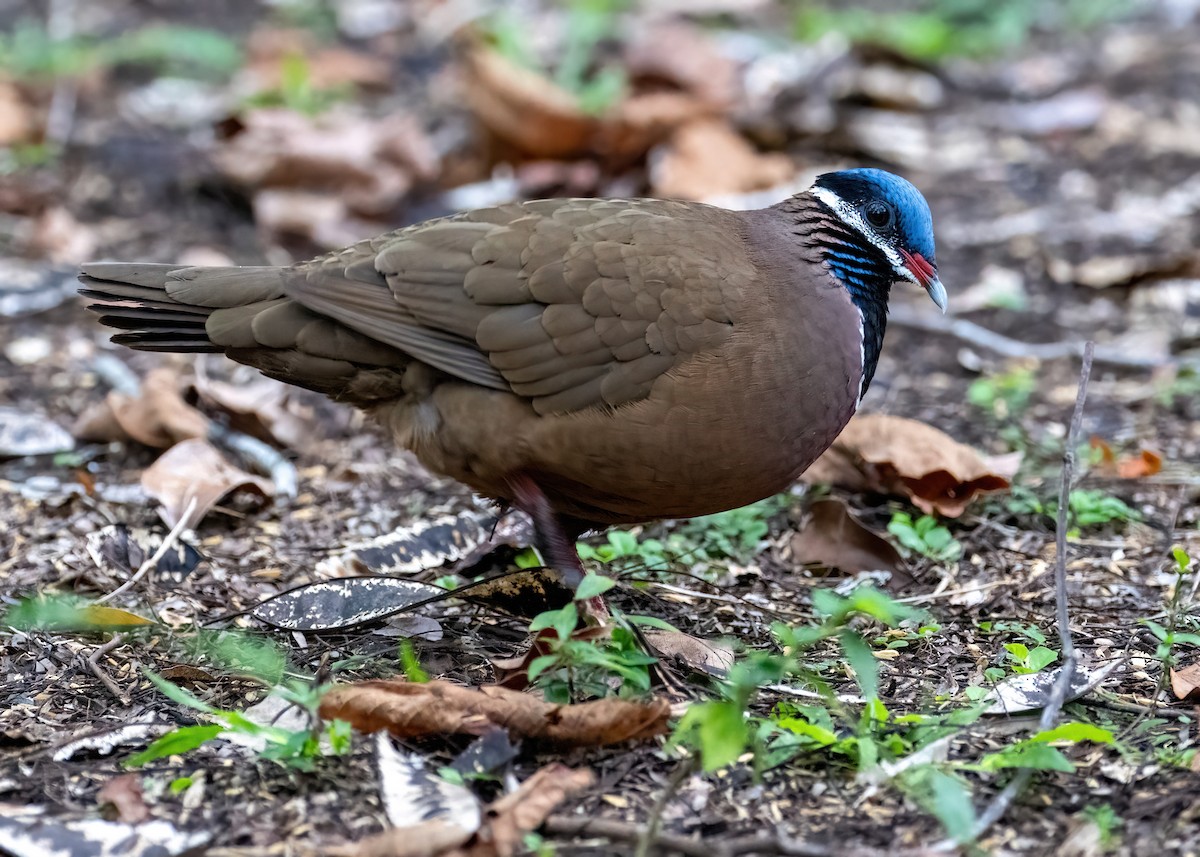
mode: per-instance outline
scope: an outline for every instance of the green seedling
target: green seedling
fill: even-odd
[[[895,536],[906,549],[938,562],[950,562],[958,559],[962,553],[962,545],[953,536],[948,528],[940,524],[937,518],[929,515],[923,515],[914,520],[910,514],[896,511],[888,525],[888,531]]]

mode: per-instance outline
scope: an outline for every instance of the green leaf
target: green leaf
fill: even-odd
[[[221,713],[218,709],[201,700],[183,688],[163,678],[149,669],[143,668],[143,672],[159,691],[178,704],[213,715]]]
[[[558,664],[560,659],[558,655],[554,654],[548,654],[537,657],[530,662],[527,669],[527,677],[530,682],[534,682],[542,673]]]
[[[616,581],[611,578],[596,574],[590,573],[583,577],[574,596],[575,601],[586,600],[600,595],[616,586]]]
[[[430,682],[430,675],[422,668],[410,639],[403,639],[400,645],[400,658],[406,678],[409,682],[418,683],[426,683]]]
[[[1041,646],[1038,646],[1029,652],[1026,664],[1032,671],[1036,672],[1040,671],[1054,662],[1058,659],[1059,655],[1058,651]]]
[[[984,770],[993,771],[1008,768],[1017,768],[1073,772],[1076,768],[1059,750],[1045,743],[1037,742],[1023,742],[998,752],[985,755],[979,764]]]
[[[724,701],[704,703],[689,710],[685,720],[696,711],[694,718],[698,735],[703,767],[706,772],[712,772],[736,761],[746,748],[749,734],[742,707],[733,702]]]
[[[902,783],[917,803],[936,817],[951,838],[960,843],[968,842],[973,837],[976,819],[970,792],[962,782],[930,765],[924,765],[915,768],[903,776]]]
[[[1114,744],[1113,732],[1091,724],[1079,722],[1063,723],[1052,729],[1037,733],[1028,740],[1034,742],[1073,741],[1071,742],[1087,741],[1103,744]]]
[[[878,699],[878,664],[869,646],[861,636],[849,629],[843,629],[839,635],[839,641],[847,661],[855,673],[857,682],[864,697],[869,700]]]
[[[153,741],[145,750],[131,757],[124,763],[126,767],[138,767],[155,760],[188,752],[215,738],[225,731],[224,725],[197,725],[177,728]]]

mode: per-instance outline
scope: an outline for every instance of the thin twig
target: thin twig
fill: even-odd
[[[156,567],[168,550],[172,547],[188,524],[197,504],[197,498],[193,496],[180,518],[169,532],[153,555],[142,563],[135,573],[115,590],[97,599],[94,603],[100,604],[115,598],[132,587],[146,574],[152,569]]]
[[[736,857],[747,854],[780,855],[784,857],[851,857],[869,852],[834,849],[826,846],[791,839],[779,834],[760,834],[732,839],[725,843],[709,844],[700,839],[676,834],[659,832],[651,843],[658,851],[679,853],[691,857]],[[561,836],[588,836],[601,837],[615,842],[632,843],[640,841],[645,832],[641,826],[616,819],[582,818],[554,814],[546,820],[543,828],[546,833]]]
[[[683,760],[676,768],[666,786],[656,800],[650,812],[648,822],[637,842],[635,857],[647,857],[655,846],[662,827],[663,815],[666,806],[678,792],[684,781],[695,770],[695,758]]]
[[[122,633],[115,633],[111,639],[99,647],[86,659],[91,671],[120,703],[124,705],[129,705],[130,701],[115,682],[99,664],[99,659],[125,642]]]
[[[1078,443],[1087,391],[1094,355],[1094,344],[1090,341],[1084,344],[1078,392],[1065,445],[1056,522],[1056,553],[1055,572],[1056,615],[1059,631],[1063,665],[1044,706],[1039,722],[1039,731],[1047,731],[1055,726],[1077,668],[1077,655],[1069,625],[1069,612],[1066,567],[1066,530],[1070,491],[1075,469],[1075,451]],[[1027,786],[1035,771],[1030,768],[1022,768],[980,815],[972,834],[972,839],[977,839],[1004,815],[1019,793]]]
[[[1074,341],[1043,343],[1030,343],[1005,336],[968,320],[930,313],[917,313],[902,306],[894,306],[889,313],[889,322],[909,329],[947,334],[972,346],[980,347],[1007,358],[1034,358],[1040,360],[1054,360],[1082,355],[1089,346],[1094,347],[1094,343]],[[1130,354],[1119,348],[1109,346],[1094,350],[1093,359],[1097,363],[1124,368],[1151,369],[1174,362],[1184,365],[1200,364],[1200,361],[1176,361],[1157,356]]]

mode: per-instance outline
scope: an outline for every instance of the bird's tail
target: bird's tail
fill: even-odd
[[[281,269],[270,267],[181,267],[165,264],[133,263],[92,263],[84,266],[79,277],[82,295],[92,300],[87,309],[98,313],[103,324],[124,331],[113,336],[112,341],[138,350],[176,352],[215,352],[227,349],[212,342],[212,325],[253,317],[244,310],[256,304],[266,306],[283,298]]]

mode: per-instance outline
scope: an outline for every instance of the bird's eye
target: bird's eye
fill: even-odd
[[[891,207],[882,202],[875,201],[867,204],[864,209],[864,214],[867,221],[870,225],[876,229],[884,229],[890,226],[893,220],[893,213]]]

